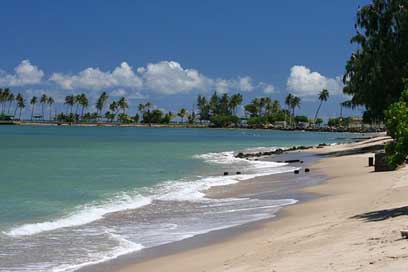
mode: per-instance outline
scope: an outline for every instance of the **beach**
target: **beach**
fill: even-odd
[[[278,213],[278,218],[271,219],[219,241],[212,241],[190,249],[161,256],[130,261],[114,270],[122,272],[145,271],[172,271],[407,271],[408,245],[406,240],[402,239],[399,231],[407,226],[408,207],[406,198],[408,191],[408,170],[403,168],[393,172],[382,172],[374,173],[372,167],[368,167],[368,158],[373,153],[351,154],[351,150],[377,144],[384,139],[380,138],[378,142],[371,140],[365,142],[327,147],[313,150],[316,152],[333,154],[312,164],[311,171],[327,175],[327,180],[319,185],[303,188],[302,191],[318,195],[317,198],[286,207]],[[235,186],[235,190],[240,190],[240,186],[246,186],[244,182]]]

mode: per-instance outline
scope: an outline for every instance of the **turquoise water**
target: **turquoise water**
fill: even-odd
[[[242,177],[232,180],[219,176],[226,169],[247,169],[251,176],[292,170],[288,166],[276,164],[265,165],[234,160],[231,151],[243,150],[260,147],[271,148],[298,145],[313,145],[324,142],[329,143],[344,142],[360,135],[344,133],[321,133],[256,130],[186,129],[156,128],[69,127],[44,127],[0,126],[0,264],[12,271],[31,270],[34,264],[37,271],[70,271],[75,269],[74,263],[93,263],[122,254],[182,237],[165,237],[157,234],[163,226],[163,232],[168,232],[169,228],[179,228],[177,233],[183,232],[193,234],[224,226],[223,218],[209,220],[205,226],[190,222],[195,212],[209,205],[200,193],[201,189],[217,185],[233,183]],[[48,247],[55,247],[55,236],[62,241],[67,237],[82,239],[79,243],[94,243],[87,258],[73,254],[78,250],[75,246],[60,255],[40,253]],[[264,202],[224,202],[225,206],[237,205],[254,208],[272,204]],[[124,223],[112,222],[109,216],[126,210],[134,211],[133,218],[126,218],[127,214],[122,215]],[[169,223],[174,218],[175,203],[188,203],[177,222]],[[138,237],[128,230],[129,226],[135,226],[143,216],[143,222],[138,225]],[[158,231],[150,240],[139,238],[154,230]],[[102,244],[105,233],[109,233],[112,244]],[[29,241],[34,246],[23,249],[18,246]],[[290,204],[292,200],[284,201],[276,206]],[[248,213],[246,222],[254,219]],[[23,251],[15,254],[16,247]],[[92,240],[88,235],[92,229]],[[158,211],[164,213],[157,217]]]

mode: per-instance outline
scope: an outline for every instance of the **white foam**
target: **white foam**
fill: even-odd
[[[151,203],[151,199],[137,194],[133,196],[130,196],[126,194],[122,194],[103,203],[91,205],[86,205],[77,209],[79,210],[65,217],[51,221],[49,221],[38,223],[27,224],[14,228],[4,234],[11,236],[23,236],[37,234],[46,231],[55,230],[61,228],[83,225],[103,218],[106,214],[129,209],[135,209],[147,205]]]
[[[83,267],[100,263],[115,259],[120,256],[134,252],[139,251],[145,247],[141,244],[132,242],[119,235],[113,233],[108,230],[105,232],[113,239],[118,241],[119,245],[106,254],[106,252],[98,254],[92,254],[88,257],[90,260],[82,263],[73,265],[71,264],[66,264],[56,267],[51,270],[53,272],[68,272],[75,271]]]

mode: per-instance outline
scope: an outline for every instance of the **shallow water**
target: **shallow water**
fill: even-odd
[[[234,152],[251,149],[285,147],[296,145],[312,145],[324,142],[329,143],[344,142],[361,135],[342,133],[323,133],[250,130],[88,127],[36,127],[2,126],[0,130],[0,271],[72,271],[84,265],[110,259],[126,253],[179,240],[216,229],[220,229],[274,216],[279,207],[295,203],[296,199],[265,199],[247,198],[214,200],[206,198],[202,191],[214,186],[234,183],[255,177],[294,170],[292,166],[271,162],[234,159]],[[241,175],[222,176],[223,171],[242,171]]]

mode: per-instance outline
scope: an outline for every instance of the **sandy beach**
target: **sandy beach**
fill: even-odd
[[[131,263],[117,270],[121,272],[146,271],[292,271],[406,271],[408,267],[408,243],[400,237],[399,230],[407,226],[408,202],[406,197],[408,193],[408,168],[402,168],[394,172],[373,173],[373,168],[367,166],[368,157],[373,153],[353,154],[356,150],[381,143],[385,138],[378,138],[358,143],[327,147],[314,150],[316,152],[330,154],[312,165],[311,171],[321,173],[329,177],[324,183],[303,189],[304,191],[320,195],[316,199],[296,204],[283,209],[278,219],[266,221],[255,228],[218,242],[168,255]],[[238,184],[236,190],[244,184]]]

